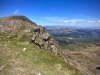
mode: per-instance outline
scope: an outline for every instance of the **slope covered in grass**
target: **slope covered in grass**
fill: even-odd
[[[8,34],[2,34],[4,33],[0,34],[0,75],[81,75],[83,74],[74,67],[70,66],[70,65],[65,63],[62,57],[58,55],[54,55],[54,54],[37,48],[35,45],[31,44],[27,41],[20,42],[22,41],[18,40],[16,39],[18,38],[14,38],[18,35]],[[6,37],[9,35],[11,36],[11,39]]]

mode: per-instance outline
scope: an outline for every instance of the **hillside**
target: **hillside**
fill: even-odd
[[[59,27],[59,28],[57,27],[53,28],[55,27],[50,27],[50,25],[48,29],[46,26],[46,28],[51,35],[53,35],[58,42],[60,46],[63,50],[64,52],[69,53],[72,58],[82,66],[84,66],[87,70],[91,71],[94,75],[100,75],[100,30],[99,26],[98,28],[92,27],[94,28],[90,27],[92,28],[65,28],[67,27],[63,28]]]
[[[3,41],[0,41],[0,75],[20,75],[18,74],[23,75],[39,75],[40,72],[40,75],[72,75],[70,74],[77,75],[75,74],[80,75],[82,75],[81,72],[80,72],[75,68],[74,67],[69,65],[70,64],[66,64],[61,56],[57,55],[56,56],[53,54],[40,49],[38,49],[38,47],[32,45],[27,42],[23,42],[17,41],[13,39],[3,39],[5,38],[1,39]]]
[[[78,69],[80,68],[78,68],[73,65],[74,66],[69,65],[67,62],[68,59],[72,61],[72,64],[74,60],[69,59],[68,54],[64,55],[64,54],[61,50],[59,46],[53,37],[41,26],[39,26],[35,23],[29,20],[27,17],[23,16],[10,16],[8,17],[0,18],[0,75],[83,75]],[[84,73],[85,71],[83,70],[82,72]]]

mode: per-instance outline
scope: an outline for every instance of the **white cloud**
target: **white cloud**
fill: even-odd
[[[72,21],[72,23],[76,23],[78,21]]]
[[[100,19],[98,22],[100,23]]]
[[[74,21],[66,20],[61,22],[64,23],[76,23],[76,21],[72,20]]]
[[[70,20],[65,20],[61,22],[63,23],[84,23],[85,22],[84,19],[72,19]]]
[[[100,21],[100,20],[95,19],[97,20],[93,19],[69,19],[66,17],[67,18],[63,17],[44,17],[44,20],[45,18],[48,22],[44,25],[63,25],[76,26],[92,26],[97,25],[95,26],[99,25]],[[80,15],[83,16],[85,15]]]
[[[65,23],[69,23],[69,21],[62,21]]]
[[[17,14],[19,11],[20,10],[15,10],[14,14]]]
[[[86,21],[89,23],[94,23],[96,21]]]

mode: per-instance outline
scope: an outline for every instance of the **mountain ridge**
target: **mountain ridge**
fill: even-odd
[[[48,50],[49,48],[49,52],[51,49],[51,51],[56,52],[56,55],[58,53],[57,50],[56,46],[57,44],[53,37],[46,31],[44,27],[40,26],[37,26],[37,24],[29,20],[27,17],[23,16],[7,16],[9,17],[1,18],[0,21],[0,28],[1,32],[8,32],[12,33],[13,32],[18,32],[16,33],[20,32],[21,33],[20,31],[22,31],[22,33],[26,33],[24,35],[25,35],[28,36],[26,35],[27,33],[30,39],[31,37],[30,41],[34,43],[40,48],[45,48],[43,49]],[[23,35],[19,35],[21,36],[18,36],[18,38],[21,38]]]
[[[44,50],[50,52],[54,53],[53,54],[62,56],[66,63],[67,63],[75,67],[81,72],[86,75],[94,75],[89,71],[85,68],[86,67],[80,65],[79,63],[75,62],[75,60],[67,53],[66,53],[60,49],[59,45],[58,44],[52,36],[46,31],[44,27],[40,26],[39,26],[35,23],[30,21],[30,20],[23,16],[12,16],[8,17],[2,18],[0,20],[0,29],[1,35],[5,35],[3,34],[8,35],[2,39],[8,39],[8,41],[11,39],[17,40],[23,42],[28,42],[32,44],[33,46],[37,46],[39,49]],[[29,21],[26,21],[27,20]]]

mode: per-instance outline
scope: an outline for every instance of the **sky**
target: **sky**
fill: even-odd
[[[55,26],[74,26],[78,27],[76,26],[85,27],[100,27],[100,0],[0,0],[0,18],[7,16],[14,15],[23,15],[27,17],[31,20],[39,25],[43,25],[44,26],[48,25]]]

